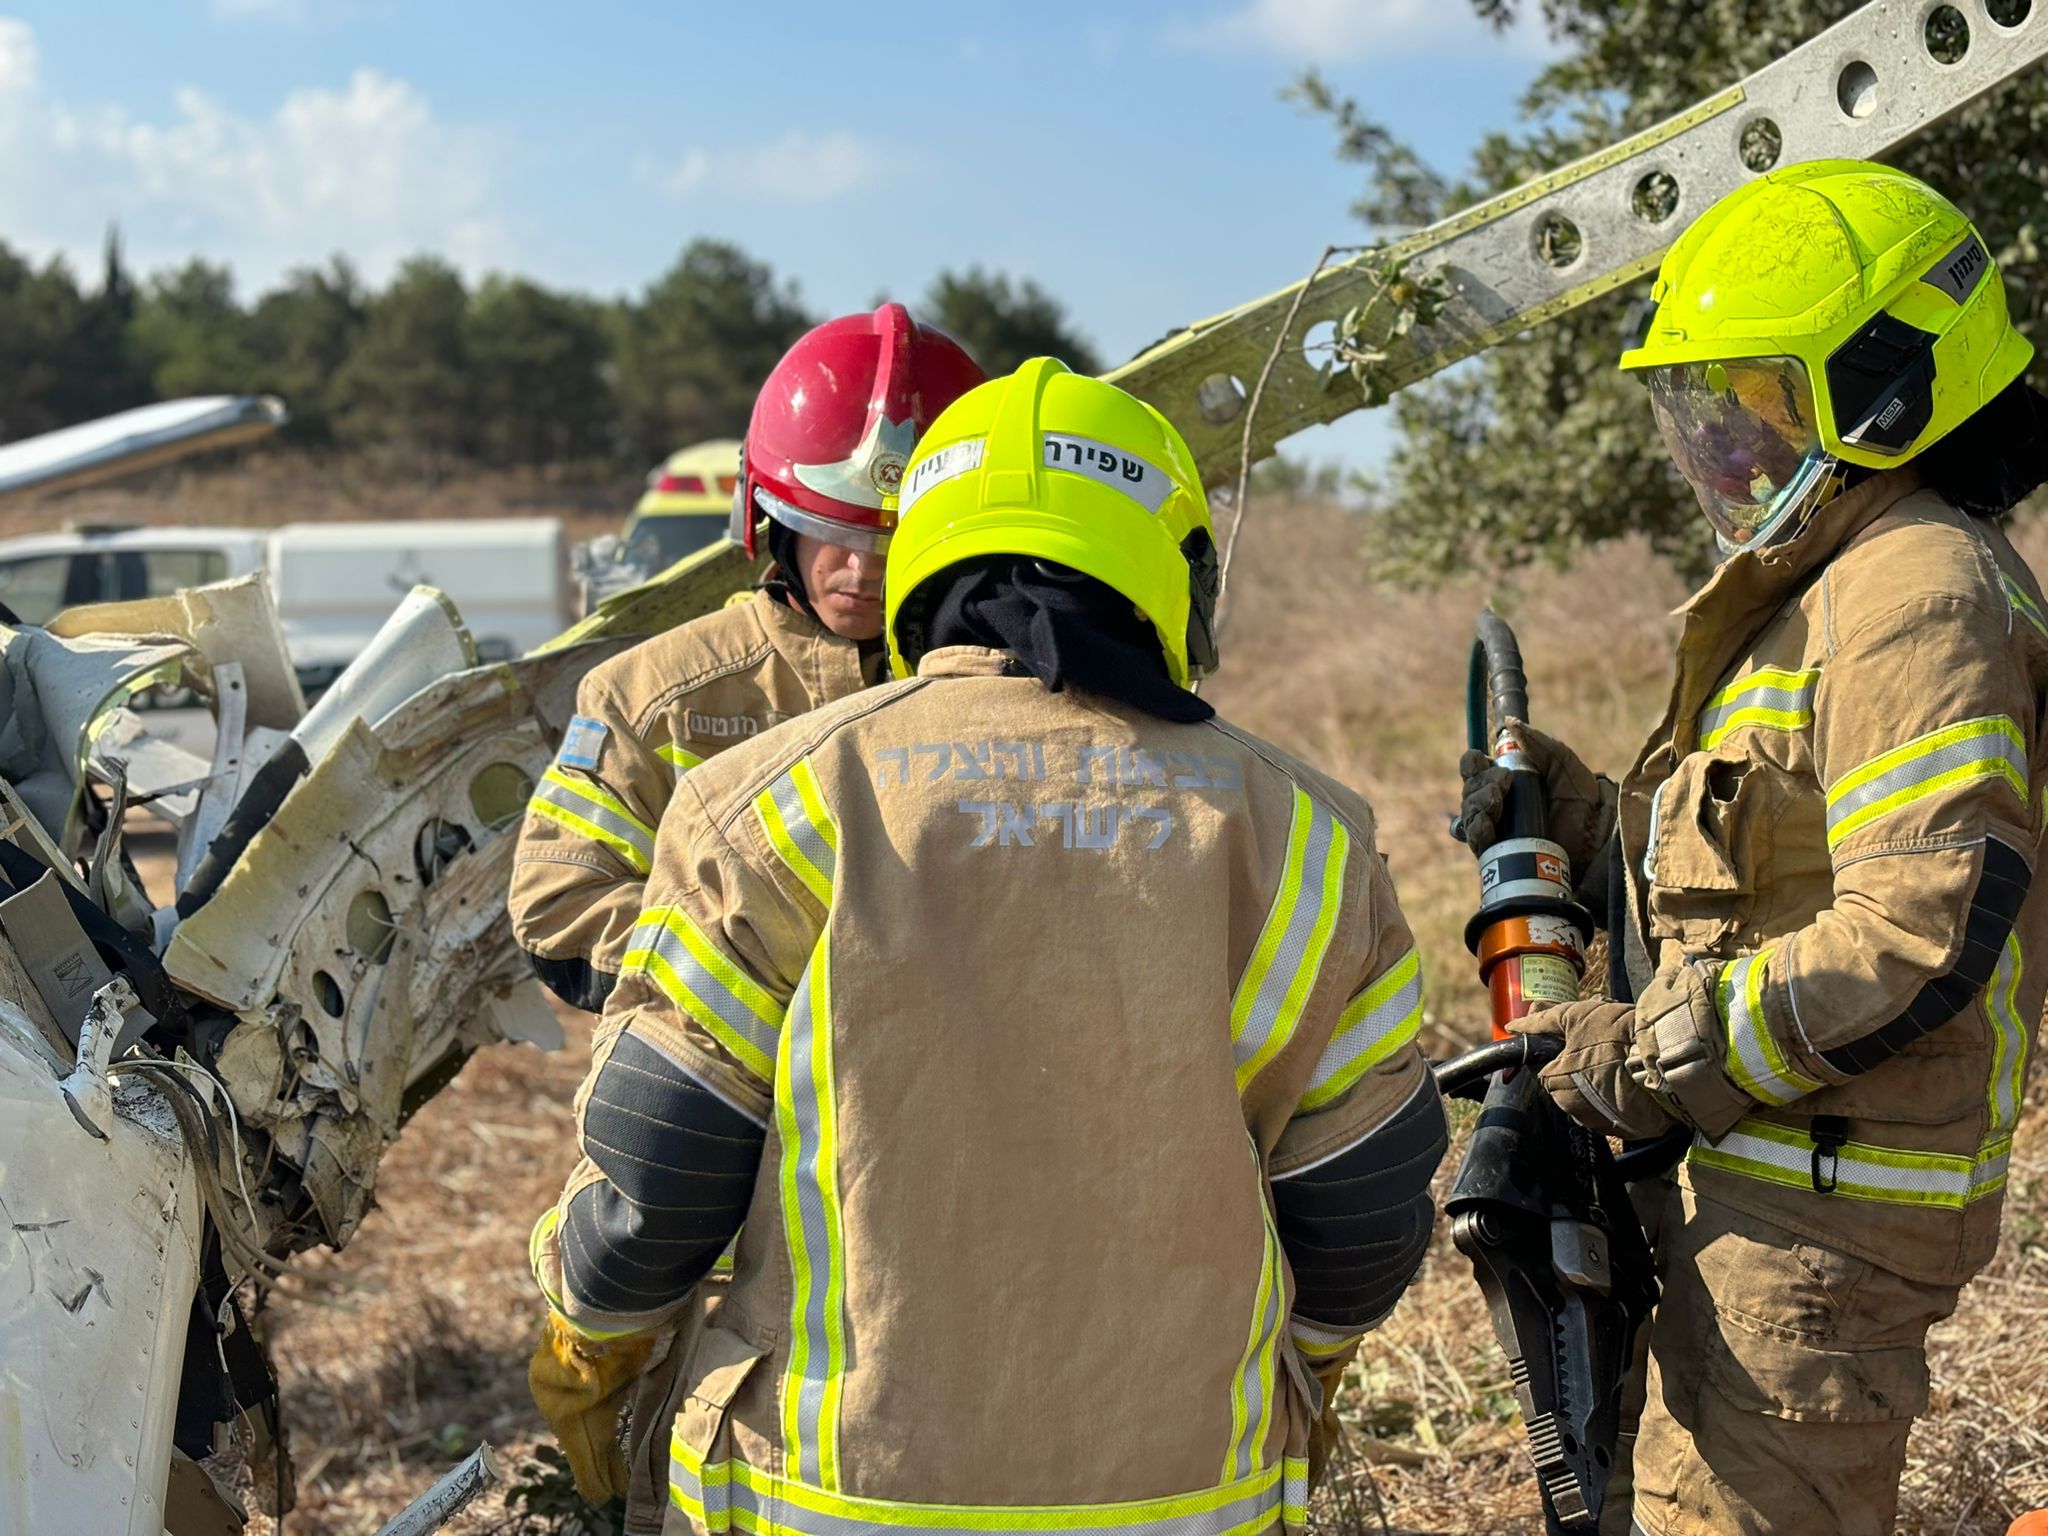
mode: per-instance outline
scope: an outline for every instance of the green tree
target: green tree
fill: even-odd
[[[338,380],[365,331],[368,300],[357,274],[344,257],[336,255],[325,268],[296,268],[282,286],[264,295],[251,311],[247,329],[248,345],[256,360],[248,388],[276,393],[285,400],[291,416],[284,433],[289,440],[306,445],[330,445],[335,439]]]
[[[437,258],[419,255],[408,260],[388,287],[369,302],[364,333],[337,378],[338,434],[344,442],[381,447],[428,475],[438,475],[452,458],[467,454],[472,449],[475,381],[467,344],[468,293],[456,270]]]
[[[687,246],[674,266],[648,289],[639,303],[617,312],[617,393],[626,447],[641,459],[650,460],[706,438],[743,435],[758,387],[788,346],[813,323],[790,284],[779,284],[769,268],[728,243],[700,238]]]
[[[243,393],[250,389],[256,363],[248,344],[247,317],[234,299],[232,275],[226,267],[195,259],[180,268],[152,276],[130,326],[130,340],[156,397],[168,399],[194,395]]]
[[[1014,284],[1006,274],[992,274],[975,265],[964,272],[941,271],[930,286],[918,313],[964,344],[991,377],[1007,373],[1032,356],[1054,356],[1079,373],[1101,373],[1101,363],[1091,345],[1072,329],[1063,306],[1028,277]]]
[[[588,301],[551,293],[527,280],[488,278],[472,302],[468,317],[468,358],[475,377],[478,447],[486,461],[503,465],[537,466],[594,458],[609,446],[616,413],[607,369],[608,351],[599,308]]]
[[[1398,442],[1386,467],[1365,486],[1376,517],[1370,554],[1386,575],[1430,578],[1482,563],[1561,561],[1586,545],[1637,529],[1694,571],[1709,557],[1696,504],[1663,453],[1640,390],[1616,369],[1632,307],[1648,295],[1646,279],[1395,396]],[[1290,94],[1333,121],[1341,153],[1366,167],[1368,187],[1359,208],[1383,235],[1392,224],[1437,218],[1643,129],[1766,64],[1855,9],[1861,0],[1692,0],[1679,23],[1671,5],[1650,0],[1542,0],[1542,13],[1563,55],[1541,73],[1523,100],[1526,129],[1485,138],[1463,179],[1447,183],[1315,76],[1305,77]],[[2003,270],[2018,324],[2039,344],[2048,338],[2042,221],[2048,166],[2038,147],[2048,116],[2048,73],[2028,71],[1895,151],[1892,162],[1954,196],[1984,232]],[[1472,0],[1482,17],[1504,25],[1527,0]]]

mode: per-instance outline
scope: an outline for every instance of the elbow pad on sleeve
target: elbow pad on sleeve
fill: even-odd
[[[647,1313],[679,1300],[707,1274],[741,1225],[751,1198],[765,1138],[765,1130],[690,1078],[680,1065],[630,1031],[620,1036],[593,1083],[583,1113],[583,1151],[605,1176],[574,1193],[563,1212],[561,1247],[564,1284],[579,1305],[616,1315]]]
[[[1426,1082],[1394,1116],[1349,1148],[1305,1170],[1272,1182],[1278,1232],[1296,1281],[1295,1314],[1336,1330],[1353,1331],[1371,1327],[1389,1313],[1418,1267],[1427,1249],[1435,1212],[1428,1185],[1448,1146],[1448,1132],[1441,1101],[1433,1085]]]
[[[616,975],[602,971],[581,958],[551,959],[529,951],[525,952],[536,976],[552,993],[569,1005],[593,1013],[602,1012],[605,1002],[618,980]]]
[[[1873,1032],[1821,1053],[1821,1059],[1836,1072],[1855,1076],[1878,1066],[1915,1041],[1957,1017],[1990,982],[2030,885],[2031,873],[2021,855],[1994,836],[1985,840],[1982,866],[1965,919],[1961,949],[1950,971],[1927,981],[1900,1014]]]

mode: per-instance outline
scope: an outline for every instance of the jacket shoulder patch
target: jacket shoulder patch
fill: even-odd
[[[572,717],[557,756],[557,763],[563,766],[589,770],[597,769],[609,728],[602,721],[578,715]]]

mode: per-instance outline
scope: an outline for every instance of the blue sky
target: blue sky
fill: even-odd
[[[1329,130],[1276,96],[1311,61],[1440,165],[1457,168],[1482,132],[1513,123],[1515,98],[1543,61],[1534,28],[1494,37],[1456,0],[1194,0],[1032,4],[616,3],[520,8],[457,0],[79,0],[28,6],[0,1],[0,240],[39,256],[64,251],[90,271],[104,226],[118,218],[135,263],[148,268],[196,254],[231,263],[247,298],[291,266],[345,250],[376,280],[411,250],[440,251],[472,274],[504,269],[597,294],[637,291],[695,235],[730,237],[792,279],[820,313],[863,306],[881,291],[913,300],[937,269],[974,263],[1033,277],[1064,301],[1106,358],[1118,361],[1167,330],[1298,279],[1326,244],[1362,235],[1345,211],[1358,177],[1331,157]],[[1312,457],[1374,458],[1384,429],[1357,419],[1291,445]]]

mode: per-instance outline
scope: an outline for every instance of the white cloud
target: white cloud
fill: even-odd
[[[1253,50],[1311,63],[1357,62],[1486,46],[1528,54],[1548,51],[1539,6],[1526,0],[1514,25],[1499,36],[1477,18],[1465,0],[1261,0],[1244,0],[1232,9],[1175,28],[1168,40],[1184,48],[1229,54]]]
[[[25,95],[34,89],[38,76],[38,54],[33,33],[27,24],[14,18],[0,17],[0,103]]]
[[[118,106],[57,100],[39,86],[34,34],[20,21],[0,17],[0,204],[10,211],[4,239],[35,251],[63,251],[90,270],[106,227],[117,222],[135,264],[146,267],[200,255],[231,263],[246,292],[262,287],[288,267],[345,251],[376,281],[410,252],[432,249],[472,271],[507,261],[514,254],[497,208],[497,145],[485,132],[439,119],[414,86],[374,70],[359,70],[339,89],[312,87],[290,91],[269,116],[245,116],[190,87],[175,92],[171,113],[157,120],[137,118]]]
[[[828,202],[872,187],[888,173],[889,158],[880,147],[843,129],[820,133],[793,130],[770,142],[719,148],[692,147],[660,180],[665,190],[679,198],[703,194],[743,202],[795,206]]]

